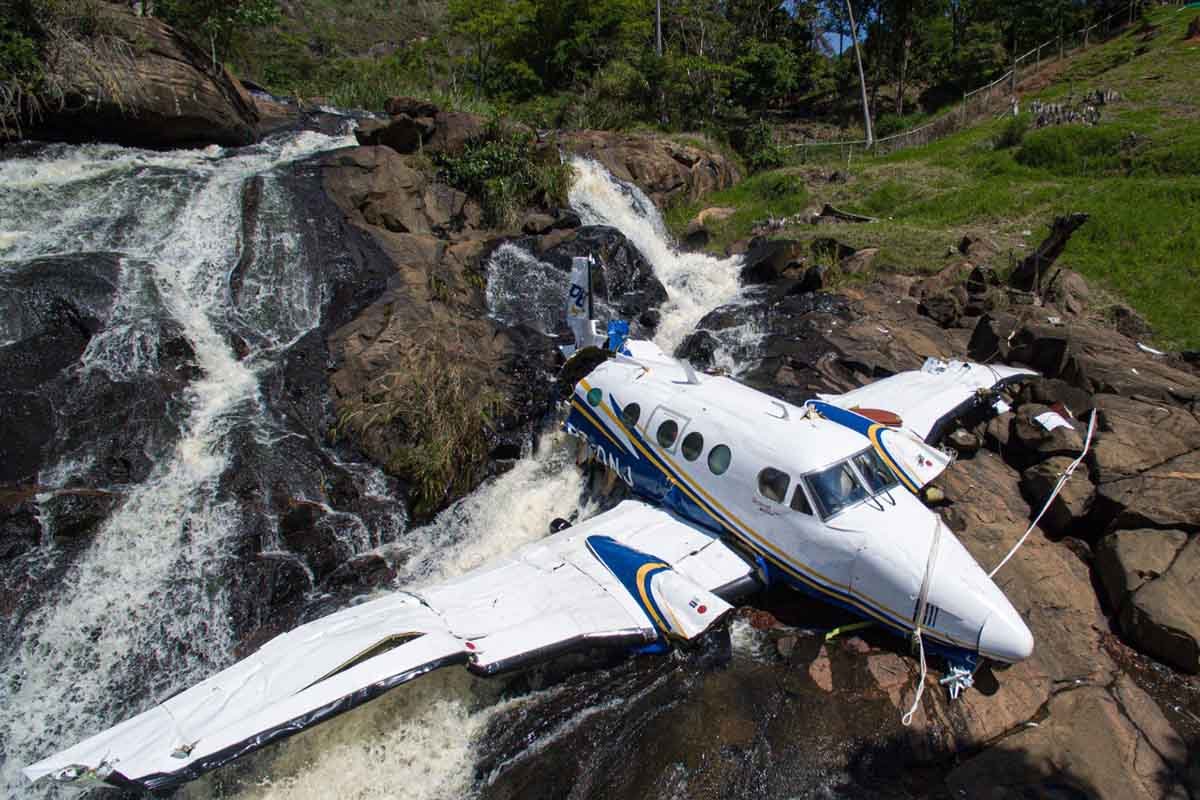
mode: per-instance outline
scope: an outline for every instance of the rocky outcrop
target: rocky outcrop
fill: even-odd
[[[257,139],[258,115],[253,102],[239,82],[222,65],[213,66],[211,57],[170,27],[153,18],[136,16],[111,3],[94,4],[100,19],[93,50],[86,55],[78,47],[64,48],[59,77],[64,95],[62,102],[46,101],[46,112],[23,132],[32,138],[71,141],[104,141],[131,146],[167,148],[211,145],[234,146],[250,144]]]
[[[705,149],[689,144],[683,144],[661,136],[601,131],[571,131],[560,134],[559,145],[569,152],[596,160],[618,178],[638,185],[660,209],[677,198],[695,201],[709,192],[731,186],[741,179],[741,175],[731,160],[716,152],[716,148]]]

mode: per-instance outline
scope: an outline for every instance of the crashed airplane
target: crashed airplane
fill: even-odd
[[[822,395],[801,406],[784,403],[723,376],[699,373],[645,341],[626,341],[621,323],[602,336],[591,316],[589,260],[576,259],[567,311],[576,345],[563,350],[600,361],[574,387],[565,428],[636,497],[460,577],[420,591],[396,591],[304,625],[268,642],[254,654],[156,706],[24,769],[28,779],[105,784],[146,791],[170,788],[340,714],[434,669],[458,663],[479,675],[495,675],[537,664],[568,652],[607,647],[641,653],[692,640],[723,622],[737,599],[780,582],[843,607],[907,639],[947,658],[952,695],[968,685],[982,658],[1009,664],[1031,655],[1034,637],[1006,597],[934,512],[924,506],[919,493],[951,463],[949,455],[931,445],[949,422],[972,408],[994,404],[998,387],[1034,374],[1010,367],[936,361],[841,395]]]

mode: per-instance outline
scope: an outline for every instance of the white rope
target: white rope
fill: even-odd
[[[927,672],[927,667],[924,647],[919,625],[914,634],[915,640],[919,649],[920,667],[920,677],[913,703],[908,712],[904,714],[901,720],[903,726],[906,727],[910,726],[914,715],[919,707],[925,688],[925,683]]]
[[[902,718],[902,725],[906,727],[910,725],[913,717],[919,706],[924,691],[927,672],[927,665],[923,643],[922,630],[932,576],[940,545],[943,527],[939,517],[935,522],[933,537],[928,555],[914,619],[915,626],[913,636],[919,651],[920,665],[920,677],[912,707]]]
[[[1092,409],[1083,450],[1079,456],[1067,467],[1059,478],[1053,490],[1040,511],[1028,528],[1008,553],[987,576],[991,579],[1004,566],[1024,543],[1051,505],[1073,473],[1087,455],[1093,436],[1097,411]]]

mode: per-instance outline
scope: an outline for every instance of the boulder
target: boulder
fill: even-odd
[[[1097,525],[1108,524],[1113,530],[1143,528],[1177,529],[1192,532],[1200,531],[1200,450],[1193,450],[1129,477],[1103,482],[1098,485],[1092,516]]]
[[[995,361],[1006,363],[1010,360],[1011,340],[1022,324],[1018,317],[1004,312],[991,312],[980,317],[971,335],[967,351],[971,360],[983,363]]]
[[[719,152],[717,147],[706,148],[681,144],[665,137],[652,134],[599,131],[572,131],[561,134],[559,144],[568,151],[600,162],[617,178],[635,184],[661,209],[677,198],[696,201],[709,192],[730,187],[742,178],[735,164]]]
[[[1124,607],[1121,617],[1122,630],[1140,649],[1188,673],[1200,673],[1200,598],[1195,589],[1200,583],[1200,537],[1194,536],[1178,553],[1160,576],[1148,580],[1134,591]]]
[[[33,498],[34,489],[19,491],[0,489],[0,562],[15,558],[38,546],[42,538],[39,508]]]
[[[258,113],[246,90],[223,66],[213,66],[210,55],[158,19],[134,15],[117,4],[94,4],[106,18],[105,25],[113,28],[126,43],[123,47],[99,48],[87,57],[76,56],[73,48],[64,53],[60,63],[65,103],[45,99],[46,113],[24,132],[32,138],[71,141],[98,140],[139,147],[168,148],[215,145],[242,146],[257,140]]]
[[[785,239],[758,239],[751,243],[751,248],[743,260],[741,271],[741,282],[749,284],[769,283],[778,279],[789,271],[796,271],[803,268],[807,260],[807,246],[801,241]]]
[[[385,101],[384,108],[387,114],[394,117],[402,114],[414,118],[427,118],[434,117],[440,109],[430,101],[406,96],[396,96]]]
[[[1053,411],[1050,407],[1031,403],[1020,407],[1013,422],[1009,446],[1018,463],[1032,463],[1056,456],[1076,457],[1083,451],[1083,437],[1085,430],[1081,424],[1069,417],[1065,420],[1075,427],[1058,426],[1049,431],[1037,418]]]
[[[1129,595],[1136,591],[1147,582],[1158,578],[1168,569],[1188,539],[1187,534],[1181,531],[1145,529],[1119,531],[1105,536],[1096,549],[1095,565],[1111,607],[1118,612],[1122,609]]]
[[[422,145],[432,136],[436,125],[434,120],[429,117],[414,118],[404,114],[398,114],[386,122],[375,120],[364,121],[355,131],[355,136],[360,145],[369,146],[385,146],[403,154],[414,153],[422,149]]]
[[[1098,412],[1097,427],[1089,459],[1096,482],[1104,483],[1135,476],[1156,466],[1200,447],[1200,419],[1180,406],[1139,397],[1133,398],[1110,394],[1099,394],[1094,397]]]
[[[860,275],[868,273],[872,269],[879,252],[879,248],[863,248],[856,251],[839,262],[839,269],[843,274],[852,275]]]
[[[1085,518],[1090,509],[1095,489],[1088,477],[1086,469],[1081,466],[1064,485],[1060,493],[1050,505],[1040,523],[1043,529],[1055,535],[1064,536],[1072,533]],[[1041,509],[1063,473],[1074,459],[1066,456],[1057,456],[1030,467],[1023,472],[1021,482],[1022,494],[1035,512]]]
[[[1129,306],[1122,304],[1116,304],[1109,311],[1109,316],[1114,326],[1119,333],[1135,341],[1145,341],[1153,336],[1153,331],[1145,319],[1137,312]]]
[[[958,321],[962,313],[963,309],[958,298],[952,292],[944,292],[930,295],[922,299],[919,307],[921,312],[932,319],[940,325],[947,328],[954,326]]]
[[[1023,727],[953,770],[945,781],[952,796],[969,800],[1018,800],[1031,797],[1159,800],[1186,800],[1188,794],[1181,785],[1188,758],[1187,746],[1163,716],[1152,699],[1127,678],[1121,678],[1111,690],[1101,686],[1082,686],[1052,696],[1036,726]]]

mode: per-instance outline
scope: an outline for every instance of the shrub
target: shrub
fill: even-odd
[[[340,411],[338,432],[351,429],[363,435],[380,425],[400,428],[400,443],[393,449],[387,468],[413,483],[414,512],[422,516],[432,513],[450,498],[472,489],[489,452],[488,436],[498,415],[502,414],[507,404],[506,395],[480,378],[487,372],[460,355],[449,354],[431,344],[400,351],[396,368],[379,377],[371,387],[370,398],[345,407]]]
[[[760,121],[747,128],[740,146],[740,150],[747,165],[753,173],[781,167],[785,162],[787,153],[786,149],[776,143],[770,126],[765,121]]]
[[[493,121],[484,134],[467,142],[460,155],[435,154],[434,161],[439,170],[439,178],[480,201],[486,225],[504,228],[515,223],[520,212],[529,205],[555,206],[565,204],[570,185],[571,169],[558,160],[557,153],[552,149],[537,150],[531,133],[503,128],[498,121]]]
[[[1065,125],[1032,132],[1025,136],[1015,157],[1018,162],[1026,166],[1045,169],[1060,175],[1084,175],[1101,173],[1117,169],[1121,166],[1120,152],[1125,130],[1110,126],[1089,127],[1077,125]]]
[[[1000,132],[994,141],[995,149],[1010,149],[1021,144],[1030,126],[1030,119],[1028,115],[1022,114],[1008,119],[1002,127]]]

